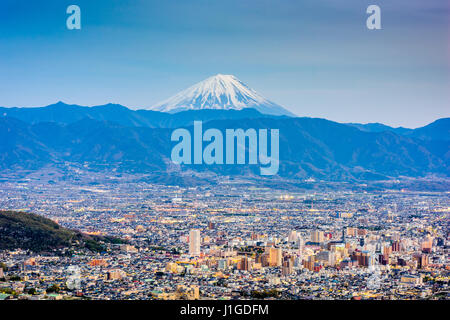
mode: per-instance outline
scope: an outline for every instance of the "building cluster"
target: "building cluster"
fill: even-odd
[[[449,194],[432,192],[344,190],[317,191],[268,189],[226,180],[219,185],[187,188],[158,185],[123,177],[113,182],[95,183],[44,183],[32,178],[15,183],[1,182],[0,201],[2,209],[31,211],[52,219],[65,227],[81,230],[86,233],[115,236],[128,240],[128,244],[110,244],[104,253],[94,253],[83,249],[35,253],[18,249],[0,252],[0,298],[5,299],[310,299],[448,299],[450,265],[448,248],[450,203]]]

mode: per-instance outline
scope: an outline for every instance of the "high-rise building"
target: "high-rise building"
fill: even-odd
[[[260,263],[261,263],[262,267],[269,267],[270,263],[269,262],[269,254],[270,253],[266,252],[257,257],[257,262]]]
[[[394,241],[392,244],[392,251],[395,252],[401,251],[401,242],[399,241]]]
[[[327,265],[333,266],[336,262],[336,256],[334,252],[330,251],[321,251],[316,254],[316,261],[322,262]]]
[[[311,271],[314,271],[315,263],[315,256],[309,256],[308,259],[303,261],[303,267]]]
[[[420,255],[416,256],[417,262],[417,267],[418,269],[422,269],[428,266],[428,256],[425,254],[418,254]]]
[[[288,239],[289,242],[296,242],[298,237],[296,230],[292,230],[289,234]]]
[[[297,251],[298,256],[302,257],[303,256],[304,246],[304,242],[301,236],[299,234],[297,240],[298,253]]]
[[[273,267],[280,266],[281,266],[282,260],[282,249],[280,248],[276,248],[273,247],[269,248],[269,265]]]
[[[201,244],[200,230],[196,229],[192,229],[190,232],[189,237],[189,254],[195,256],[201,255],[200,254],[200,242]]]
[[[383,248],[382,252],[384,256],[388,257],[392,252],[392,245],[386,244],[387,245],[383,246]]]
[[[358,262],[356,263],[360,266],[368,267],[372,265],[372,259],[368,252],[366,251],[354,251],[352,255],[352,260]]]
[[[311,242],[317,243],[321,243],[324,242],[324,233],[325,232],[316,230],[311,232]]]
[[[282,267],[282,276],[287,276],[291,274],[292,274],[293,270],[293,262],[292,257],[285,257],[283,258]]]
[[[224,270],[228,268],[228,259],[220,259],[218,262],[218,269],[220,270]]]
[[[432,251],[433,242],[433,238],[429,237],[428,237],[423,241],[421,243],[421,248],[422,252],[427,253],[431,253]]]
[[[240,270],[248,271],[252,269],[253,261],[253,259],[251,258],[246,257],[242,257],[237,266],[237,269]]]

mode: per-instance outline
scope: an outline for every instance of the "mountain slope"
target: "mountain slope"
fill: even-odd
[[[279,176],[297,179],[312,177],[327,180],[369,179],[404,176],[417,177],[433,174],[450,176],[448,153],[450,142],[431,143],[419,139],[406,137],[390,132],[373,133],[361,131],[350,126],[322,119],[304,118],[258,118],[243,120],[215,120],[204,123],[204,130],[210,127],[223,130],[233,128],[280,129],[280,163]],[[60,125],[53,123],[26,124],[17,120],[0,119],[0,132],[7,132],[11,136],[22,135],[22,139],[13,141],[7,150],[0,152],[0,165],[1,169],[22,167],[25,162],[38,165],[67,162],[85,164],[92,168],[105,168],[128,172],[150,173],[162,177],[190,171],[208,171],[221,175],[249,175],[259,176],[259,165],[174,165],[170,159],[171,148],[176,144],[169,140],[173,129],[134,127],[125,127],[117,124],[87,119],[67,125]],[[12,157],[7,154],[15,154],[24,149],[30,151],[18,157]]]
[[[103,251],[104,248],[100,241],[107,242],[122,242],[121,240],[109,237],[92,236],[84,234],[80,232],[64,228],[51,220],[35,214],[22,212],[6,211],[0,211],[0,250],[13,250],[18,248],[38,252],[46,251],[64,247],[71,247],[86,248],[93,251]]]
[[[433,149],[427,148],[428,144],[424,141],[406,137],[390,132],[384,132],[376,133],[364,132],[352,127],[323,119],[311,118],[295,118],[291,119],[256,119],[249,122],[237,124],[233,121],[212,121],[203,126],[222,129],[229,128],[280,128],[280,168],[279,172],[280,176],[302,178],[313,177],[326,180],[369,179],[375,178],[407,176],[416,177],[438,172],[450,176],[448,159],[442,156],[442,152],[449,149],[450,142],[438,145]]]
[[[231,75],[225,75],[219,74],[200,82],[168,99],[154,106],[152,109],[158,111],[174,113],[186,110],[217,109],[224,110],[240,110],[244,108],[253,108],[264,114],[294,116],[293,114],[280,106],[266,99],[235,77]]]
[[[0,117],[0,169],[4,169],[8,168],[10,164],[21,163],[21,168],[28,168],[32,169],[55,160],[52,155],[53,151],[49,146],[42,142],[42,136],[37,136],[30,130],[31,126],[17,119],[5,117]]]
[[[359,123],[348,123],[348,125],[358,128],[362,131],[369,132],[379,132],[390,131],[401,135],[418,138],[424,140],[433,140],[450,141],[450,118],[441,118],[423,127],[418,128],[414,129],[410,129],[401,127],[395,128],[379,123],[357,124]]]
[[[425,140],[439,140],[450,141],[450,118],[441,118],[423,127],[415,129],[408,135]]]

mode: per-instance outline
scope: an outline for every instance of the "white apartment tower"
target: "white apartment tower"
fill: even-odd
[[[200,242],[201,244],[200,230],[196,229],[192,229],[191,231],[190,229],[189,240],[189,254],[195,256],[201,255],[200,254]]]

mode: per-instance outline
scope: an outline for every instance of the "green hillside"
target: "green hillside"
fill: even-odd
[[[49,251],[55,249],[67,247],[84,248],[94,251],[101,251],[105,250],[104,243],[110,242],[121,243],[122,240],[110,237],[90,236],[77,231],[64,228],[51,220],[41,216],[31,213],[8,211],[0,211],[0,250],[13,250],[19,248],[36,252]]]

